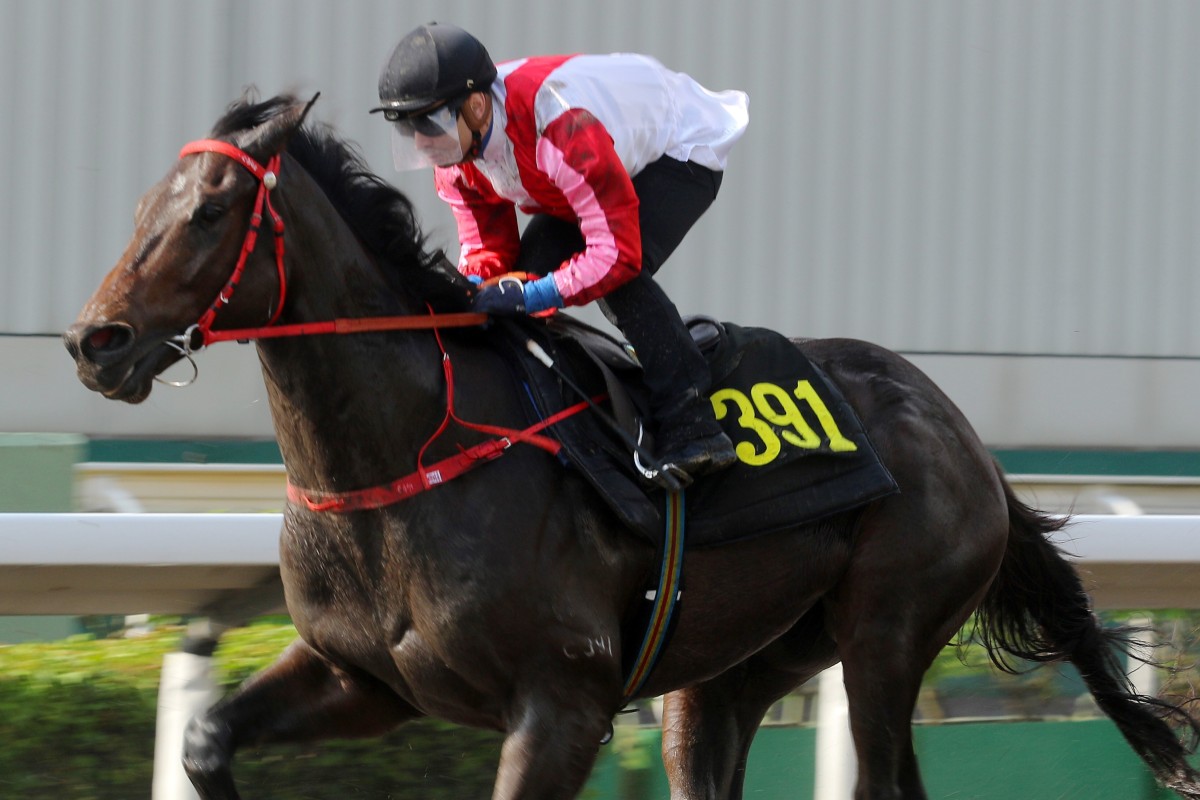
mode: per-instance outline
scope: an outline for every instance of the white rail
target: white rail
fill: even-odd
[[[278,577],[278,548],[281,514],[58,514],[0,513],[0,615],[45,614],[123,614],[152,613],[205,614],[234,624],[250,616],[282,610],[282,591]]]
[[[263,593],[265,584],[277,575],[280,513],[188,514],[93,514],[0,514],[0,614],[177,613],[210,613],[222,600],[230,602],[249,592]],[[1098,608],[1200,608],[1200,516],[1170,515],[1122,516],[1080,515],[1054,539],[1081,567]]]

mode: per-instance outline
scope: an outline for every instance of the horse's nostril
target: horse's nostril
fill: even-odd
[[[88,337],[87,342],[88,347],[95,351],[104,349],[115,337],[114,329],[106,327],[95,331]]]
[[[128,326],[115,324],[99,327],[83,335],[80,348],[85,356],[91,360],[95,360],[107,356],[113,356],[122,352],[129,347],[133,340],[133,332]]]

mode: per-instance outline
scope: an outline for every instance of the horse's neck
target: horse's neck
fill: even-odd
[[[381,334],[318,335],[259,341],[259,351],[278,443],[291,481],[308,489],[336,490],[369,484],[410,471],[422,437],[435,428],[444,410],[444,388],[439,351],[432,333],[419,331]],[[329,226],[326,220],[311,219],[289,228],[289,291],[281,322],[311,322],[417,312],[395,296],[355,239],[346,232]]]

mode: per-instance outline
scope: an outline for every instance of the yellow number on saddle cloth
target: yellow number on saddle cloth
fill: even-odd
[[[781,448],[780,440],[771,426],[756,416],[754,406],[744,393],[736,389],[726,388],[713,393],[710,398],[713,405],[716,418],[719,422],[727,416],[726,403],[731,403],[736,406],[739,413],[737,421],[740,427],[754,433],[762,443],[764,449],[760,452],[753,442],[739,441],[734,448],[740,461],[751,466],[762,466],[771,462],[779,455]]]
[[[792,393],[773,383],[760,382],[751,387],[750,397],[738,389],[725,388],[713,393],[710,398],[717,419],[722,421],[728,414],[727,405],[734,405],[738,412],[737,423],[743,429],[752,433],[758,442],[740,440],[735,447],[739,460],[750,466],[763,466],[775,460],[782,452],[782,441],[804,450],[816,450],[822,446],[823,440],[808,423],[793,396],[808,406],[828,441],[829,450],[833,452],[857,452],[858,446],[843,436],[827,406],[809,380],[800,380]]]

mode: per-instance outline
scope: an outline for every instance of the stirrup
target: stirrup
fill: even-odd
[[[633,460],[635,468],[645,479],[668,491],[677,491],[689,487],[693,481],[692,477],[673,464],[661,464],[659,469],[653,469],[644,465],[639,456],[639,452],[644,440],[644,427],[639,419],[638,424],[637,444],[638,448],[633,450]]]

